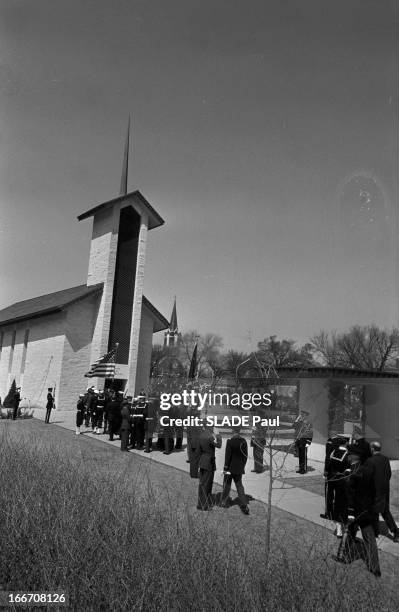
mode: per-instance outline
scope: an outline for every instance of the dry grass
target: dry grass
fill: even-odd
[[[237,511],[200,513],[195,510],[195,483],[164,466],[151,466],[141,458],[118,452],[97,442],[54,428],[55,438],[38,438],[37,431],[50,432],[42,423],[23,422],[6,425],[1,433],[0,473],[1,477],[0,516],[0,585],[3,590],[53,591],[61,588],[69,592],[70,610],[195,610],[199,611],[226,610],[307,610],[393,610],[398,608],[378,582],[364,570],[338,566],[331,562],[327,543],[299,538],[294,547],[295,530],[282,533],[274,522],[271,563],[266,571],[262,515],[265,510],[263,504],[256,504],[249,520]],[[170,474],[170,478],[157,478],[154,474]],[[290,515],[285,515],[286,524],[290,525]]]

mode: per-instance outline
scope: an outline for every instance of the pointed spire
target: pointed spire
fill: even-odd
[[[129,113],[127,133],[124,152],[122,172],[121,178],[120,191],[120,195],[127,195],[128,175],[129,149],[130,127],[130,115]]]
[[[170,322],[169,327],[169,331],[175,333],[178,331],[177,317],[176,304],[176,295],[174,298],[174,303]]]

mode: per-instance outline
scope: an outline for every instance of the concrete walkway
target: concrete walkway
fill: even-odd
[[[297,478],[303,482],[303,478],[310,478],[316,476],[322,476],[324,468],[323,464],[314,460],[309,460],[308,465],[309,471],[306,476],[296,474],[297,460],[293,455],[273,450],[273,467],[275,475],[272,491],[272,504],[276,507],[333,531],[334,527],[332,522],[321,518],[320,513],[324,512],[325,505],[323,496],[293,485],[292,481]],[[268,497],[270,475],[268,470],[261,474],[257,474],[250,471],[253,467],[252,453],[251,451],[244,480],[245,492],[263,503],[267,503]],[[161,463],[188,473],[189,467],[186,452],[174,452],[168,455],[156,450],[149,454],[145,454],[141,451],[132,450],[128,451],[137,454],[154,463]],[[76,415],[74,411],[62,411],[57,409],[52,412],[50,427],[56,425],[75,432],[75,421]],[[399,545],[381,535],[378,539],[378,548],[383,551],[399,557]],[[214,481],[221,485],[223,481],[223,476],[221,472],[224,462],[225,440],[221,449],[216,449],[216,462],[217,468]],[[99,435],[93,434],[91,429],[87,429],[82,425],[81,435],[88,436],[119,449],[121,445],[119,439],[112,442],[108,441],[108,435]],[[35,409],[34,417],[44,421],[45,409]],[[397,508],[390,509],[397,523],[399,523],[399,513]],[[265,463],[270,464],[270,457],[266,448],[264,457]]]

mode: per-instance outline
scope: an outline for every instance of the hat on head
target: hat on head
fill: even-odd
[[[99,393],[98,389],[93,389],[93,392],[97,394]]]
[[[123,391],[118,391],[117,393],[122,395],[125,393]]]
[[[53,388],[48,388],[49,393],[51,391],[53,391]]]
[[[84,394],[80,393],[82,394],[79,394],[79,397],[84,397]]]
[[[351,443],[353,444],[348,444],[347,447],[348,453],[351,454],[362,456],[362,449],[356,444]]]

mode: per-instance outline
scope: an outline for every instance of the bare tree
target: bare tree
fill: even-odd
[[[208,333],[203,335],[199,334],[195,329],[182,335],[181,344],[181,357],[183,362],[188,366],[190,363],[195,344],[197,343],[197,360],[198,376],[200,377],[209,374],[213,377],[213,373],[212,366],[208,365],[211,363],[215,365],[220,355],[220,351],[223,346],[223,341],[221,336],[212,333]]]
[[[314,364],[312,352],[314,347],[309,343],[297,348],[295,340],[287,339],[278,340],[276,335],[272,335],[258,343],[258,350],[257,355],[260,361],[267,366],[279,367],[288,366],[308,366]]]
[[[363,326],[356,325],[351,327],[349,331],[339,334],[335,332],[329,333],[324,330],[310,339],[316,354],[320,357],[325,365],[333,367],[344,367],[382,371],[395,365],[395,360],[399,355],[399,329],[384,330],[375,325]]]

